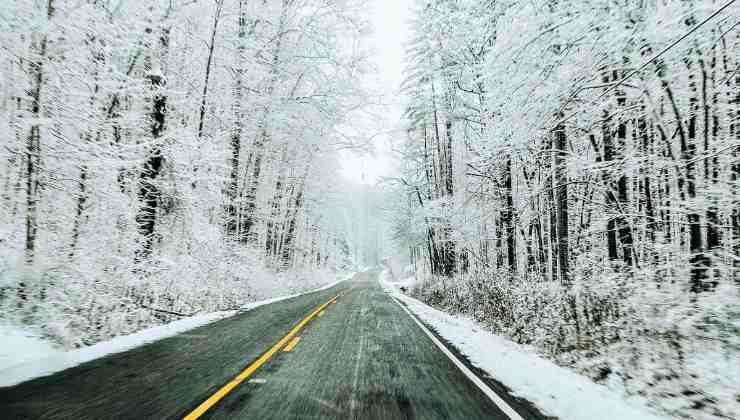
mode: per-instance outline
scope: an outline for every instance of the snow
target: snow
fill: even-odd
[[[239,312],[241,312],[265,305],[300,296],[306,294],[325,290],[335,286],[340,283],[347,280],[351,279],[356,273],[353,272],[344,277],[332,282],[318,288],[298,293],[287,295],[277,297],[249,303],[245,305],[240,308]]]
[[[43,357],[31,359],[27,358],[19,364],[14,364],[8,368],[0,370],[0,386],[11,386],[35,378],[52,374],[107,355],[124,351],[165,338],[174,336],[185,331],[234,315],[238,311],[223,311],[189,317],[163,325],[148,328],[132,334],[116,337],[110,340],[67,352],[59,351],[53,351]],[[17,354],[10,353],[9,359],[14,358]],[[16,350],[25,351],[24,347]]]
[[[58,347],[34,333],[6,323],[0,323],[0,341],[2,345],[0,352],[0,372],[11,366],[38,359],[49,355],[61,353],[63,351]]]
[[[156,341],[167,338],[230,316],[262,306],[314,292],[325,290],[353,277],[355,273],[351,273],[345,277],[316,289],[303,292],[249,303],[236,310],[216,312],[192,316],[163,325],[145,329],[132,334],[116,337],[108,341],[69,351],[64,351],[38,336],[17,327],[0,323],[0,337],[2,344],[0,351],[0,387],[12,386],[36,378],[49,375],[107,355],[126,351]]]
[[[453,316],[433,308],[400,292],[400,284],[411,284],[412,280],[408,279],[401,282],[390,282],[386,280],[387,274],[384,270],[379,280],[389,294],[406,304],[410,311],[454,346],[476,366],[512,390],[512,394],[530,401],[546,415],[555,416],[563,420],[664,420],[668,418],[655,413],[636,398],[625,398],[579,374],[557,365],[541,357],[528,348],[486,331],[484,327],[465,317]]]

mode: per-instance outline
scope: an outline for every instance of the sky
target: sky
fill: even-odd
[[[411,10],[412,0],[371,0],[373,4],[371,21],[374,27],[374,32],[369,40],[371,45],[375,50],[374,61],[379,70],[377,75],[382,85],[397,88],[401,83],[403,75],[404,43],[408,40],[410,31],[407,23],[411,17]],[[380,177],[388,175],[393,171],[393,161],[390,154],[387,136],[381,135],[376,137],[374,155],[359,155],[347,152],[342,153],[342,173],[344,177],[356,183],[375,184]],[[400,107],[392,107],[393,111],[389,117],[391,125],[398,122],[400,117],[401,111]]]

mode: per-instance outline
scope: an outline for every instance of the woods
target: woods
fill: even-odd
[[[352,221],[346,217],[353,209],[342,183],[332,182],[339,170],[337,151],[360,147],[337,129],[361,113],[368,96],[359,78],[368,70],[367,52],[359,47],[367,30],[362,3],[301,0],[132,1],[47,1],[14,1],[3,5],[0,23],[0,127],[0,308],[8,318],[41,330],[49,338],[68,347],[84,345],[198,312],[237,308],[244,303],[279,291],[304,290],[334,277],[334,272],[358,263]]]
[[[647,396],[653,405],[674,416],[686,418],[732,418],[740,413],[736,393],[726,393],[737,374],[738,334],[738,287],[740,283],[740,186],[738,179],[740,148],[740,53],[739,8],[728,1],[563,1],[540,3],[513,1],[415,1],[414,37],[408,48],[406,79],[406,135],[400,151],[403,167],[400,179],[390,182],[400,203],[392,207],[395,239],[407,249],[417,277],[416,297],[449,311],[469,315],[520,343],[529,344],[548,357],[628,394]]]

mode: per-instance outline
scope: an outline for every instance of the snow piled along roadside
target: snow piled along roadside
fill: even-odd
[[[636,398],[626,399],[604,386],[594,383],[588,378],[548,361],[525,347],[486,331],[484,327],[467,318],[446,314],[400,292],[398,283],[392,283],[386,280],[387,272],[383,271],[380,280],[386,291],[403,303],[422,321],[453,345],[475,365],[512,390],[512,394],[530,401],[546,415],[555,416],[563,420],[662,420],[669,419],[653,412]],[[411,283],[405,280],[404,285]]]
[[[0,352],[0,387],[12,386],[35,378],[49,375],[110,354],[126,351],[145,344],[164,339],[233,315],[265,305],[330,288],[353,277],[355,272],[338,280],[313,290],[249,303],[237,310],[216,312],[192,316],[166,324],[145,329],[129,335],[121,336],[89,346],[69,351],[65,351],[30,332],[5,324],[0,324],[0,341],[2,345]]]
[[[55,345],[47,340],[32,332],[4,322],[0,324],[0,342],[2,346],[0,353],[0,372],[9,367],[29,361],[46,357],[50,355],[63,352],[60,347]]]
[[[155,341],[173,336],[183,332],[235,314],[238,311],[223,311],[189,317],[166,324],[145,329],[129,335],[119,336],[112,339],[89,346],[65,352],[56,348],[48,354],[41,358],[25,361],[0,371],[0,387],[11,386],[35,378],[52,374],[107,355],[125,351]],[[10,354],[12,359],[16,354]],[[35,343],[24,343],[33,345]]]

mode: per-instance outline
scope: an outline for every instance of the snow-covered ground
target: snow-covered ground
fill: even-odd
[[[60,347],[43,338],[31,331],[26,330],[4,322],[0,324],[0,373],[12,366],[46,357],[63,352]]]
[[[166,324],[145,329],[132,334],[116,337],[110,340],[70,351],[66,351],[37,335],[19,327],[0,323],[0,387],[11,386],[35,378],[52,374],[110,354],[122,352],[142,345],[173,336],[244,311],[305,294],[327,289],[354,276],[353,272],[338,280],[313,290],[249,303],[236,311],[225,311],[196,315]]]
[[[654,412],[640,400],[619,395],[605,386],[597,384],[585,377],[541,357],[532,350],[489,332],[484,327],[469,319],[440,311],[402,293],[400,287],[410,287],[413,283],[413,278],[392,283],[387,277],[387,271],[383,271],[380,280],[386,291],[404,304],[421,320],[458,349],[476,366],[511,389],[513,394],[531,402],[547,415],[555,416],[562,420],[664,420],[668,418]]]

